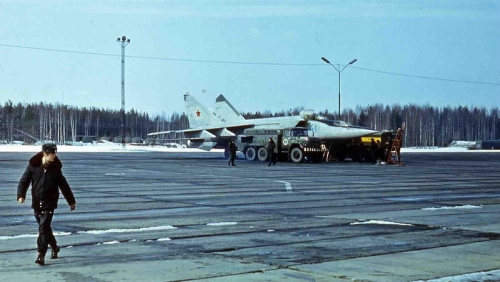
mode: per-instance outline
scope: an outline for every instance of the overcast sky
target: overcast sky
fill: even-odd
[[[262,1],[188,0],[112,1],[108,0],[60,1],[2,0],[0,8],[0,101],[61,103],[77,106],[121,109],[121,48],[115,39],[124,35],[132,41],[126,48],[126,108],[158,114],[184,111],[183,94],[189,92],[211,109],[217,96],[222,93],[240,111],[278,111],[298,107],[338,111],[338,72],[320,59],[324,57],[341,68],[356,57],[357,62],[343,70],[341,80],[341,108],[378,104],[428,104],[434,106],[498,107],[500,103],[500,1],[493,0],[387,1],[304,0]]]

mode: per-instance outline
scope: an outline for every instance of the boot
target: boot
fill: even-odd
[[[58,258],[58,254],[60,251],[60,247],[56,245],[55,248],[50,248],[52,249],[50,258],[52,259],[56,259]]]
[[[39,264],[41,266],[45,265],[44,264],[44,255],[41,255],[39,252],[37,258],[35,261],[35,263]]]

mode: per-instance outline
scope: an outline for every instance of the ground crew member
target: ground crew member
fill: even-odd
[[[384,147],[384,161],[388,161],[388,158],[391,152],[389,151],[391,150],[389,142],[385,142],[383,149]]]
[[[269,161],[268,166],[275,165],[276,163],[276,155],[274,151],[276,147],[276,145],[273,139],[274,138],[269,138],[268,144],[267,146],[267,150]]]
[[[378,158],[378,146],[376,142],[375,142],[373,138],[371,138],[370,147],[370,154],[371,162],[375,164]]]
[[[234,139],[233,141],[232,139],[228,146],[228,150],[229,154],[230,157],[228,162],[228,166],[230,165],[235,166],[234,162],[236,157],[237,149]]]
[[[54,212],[57,207],[59,196],[59,188],[71,209],[75,211],[76,202],[71,189],[66,179],[62,173],[62,163],[56,155],[57,149],[56,144],[50,143],[42,145],[42,151],[33,156],[20,180],[17,190],[17,199],[20,204],[25,202],[27,191],[31,183],[32,197],[32,206],[35,218],[38,224],[38,236],[37,243],[38,255],[35,263],[43,266],[45,262],[44,258],[49,244],[51,248],[51,259],[56,259],[60,250],[51,228],[51,224]]]
[[[398,160],[398,164],[401,164],[401,152],[400,154],[401,146],[400,141],[401,140],[397,139],[395,140],[394,141],[394,145],[393,145],[395,148]]]

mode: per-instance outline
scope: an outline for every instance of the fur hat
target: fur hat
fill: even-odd
[[[42,151],[48,154],[51,153],[56,153],[57,151],[57,145],[53,143],[47,143],[42,145]]]

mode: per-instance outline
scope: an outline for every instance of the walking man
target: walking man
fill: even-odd
[[[45,265],[45,255],[50,244],[51,249],[51,259],[56,259],[60,250],[51,228],[51,222],[53,217],[54,211],[57,207],[59,196],[59,188],[72,211],[76,209],[76,202],[71,189],[66,179],[62,173],[62,163],[56,155],[57,149],[56,144],[50,143],[42,145],[42,151],[33,156],[20,180],[17,190],[17,199],[20,204],[25,202],[27,191],[31,183],[32,197],[32,206],[35,218],[38,224],[38,236],[37,243],[38,255],[35,263],[41,265]]]
[[[236,157],[237,149],[234,139],[233,141],[232,139],[228,146],[229,155],[230,157],[228,163],[228,167],[229,165],[236,166],[234,163]]]

